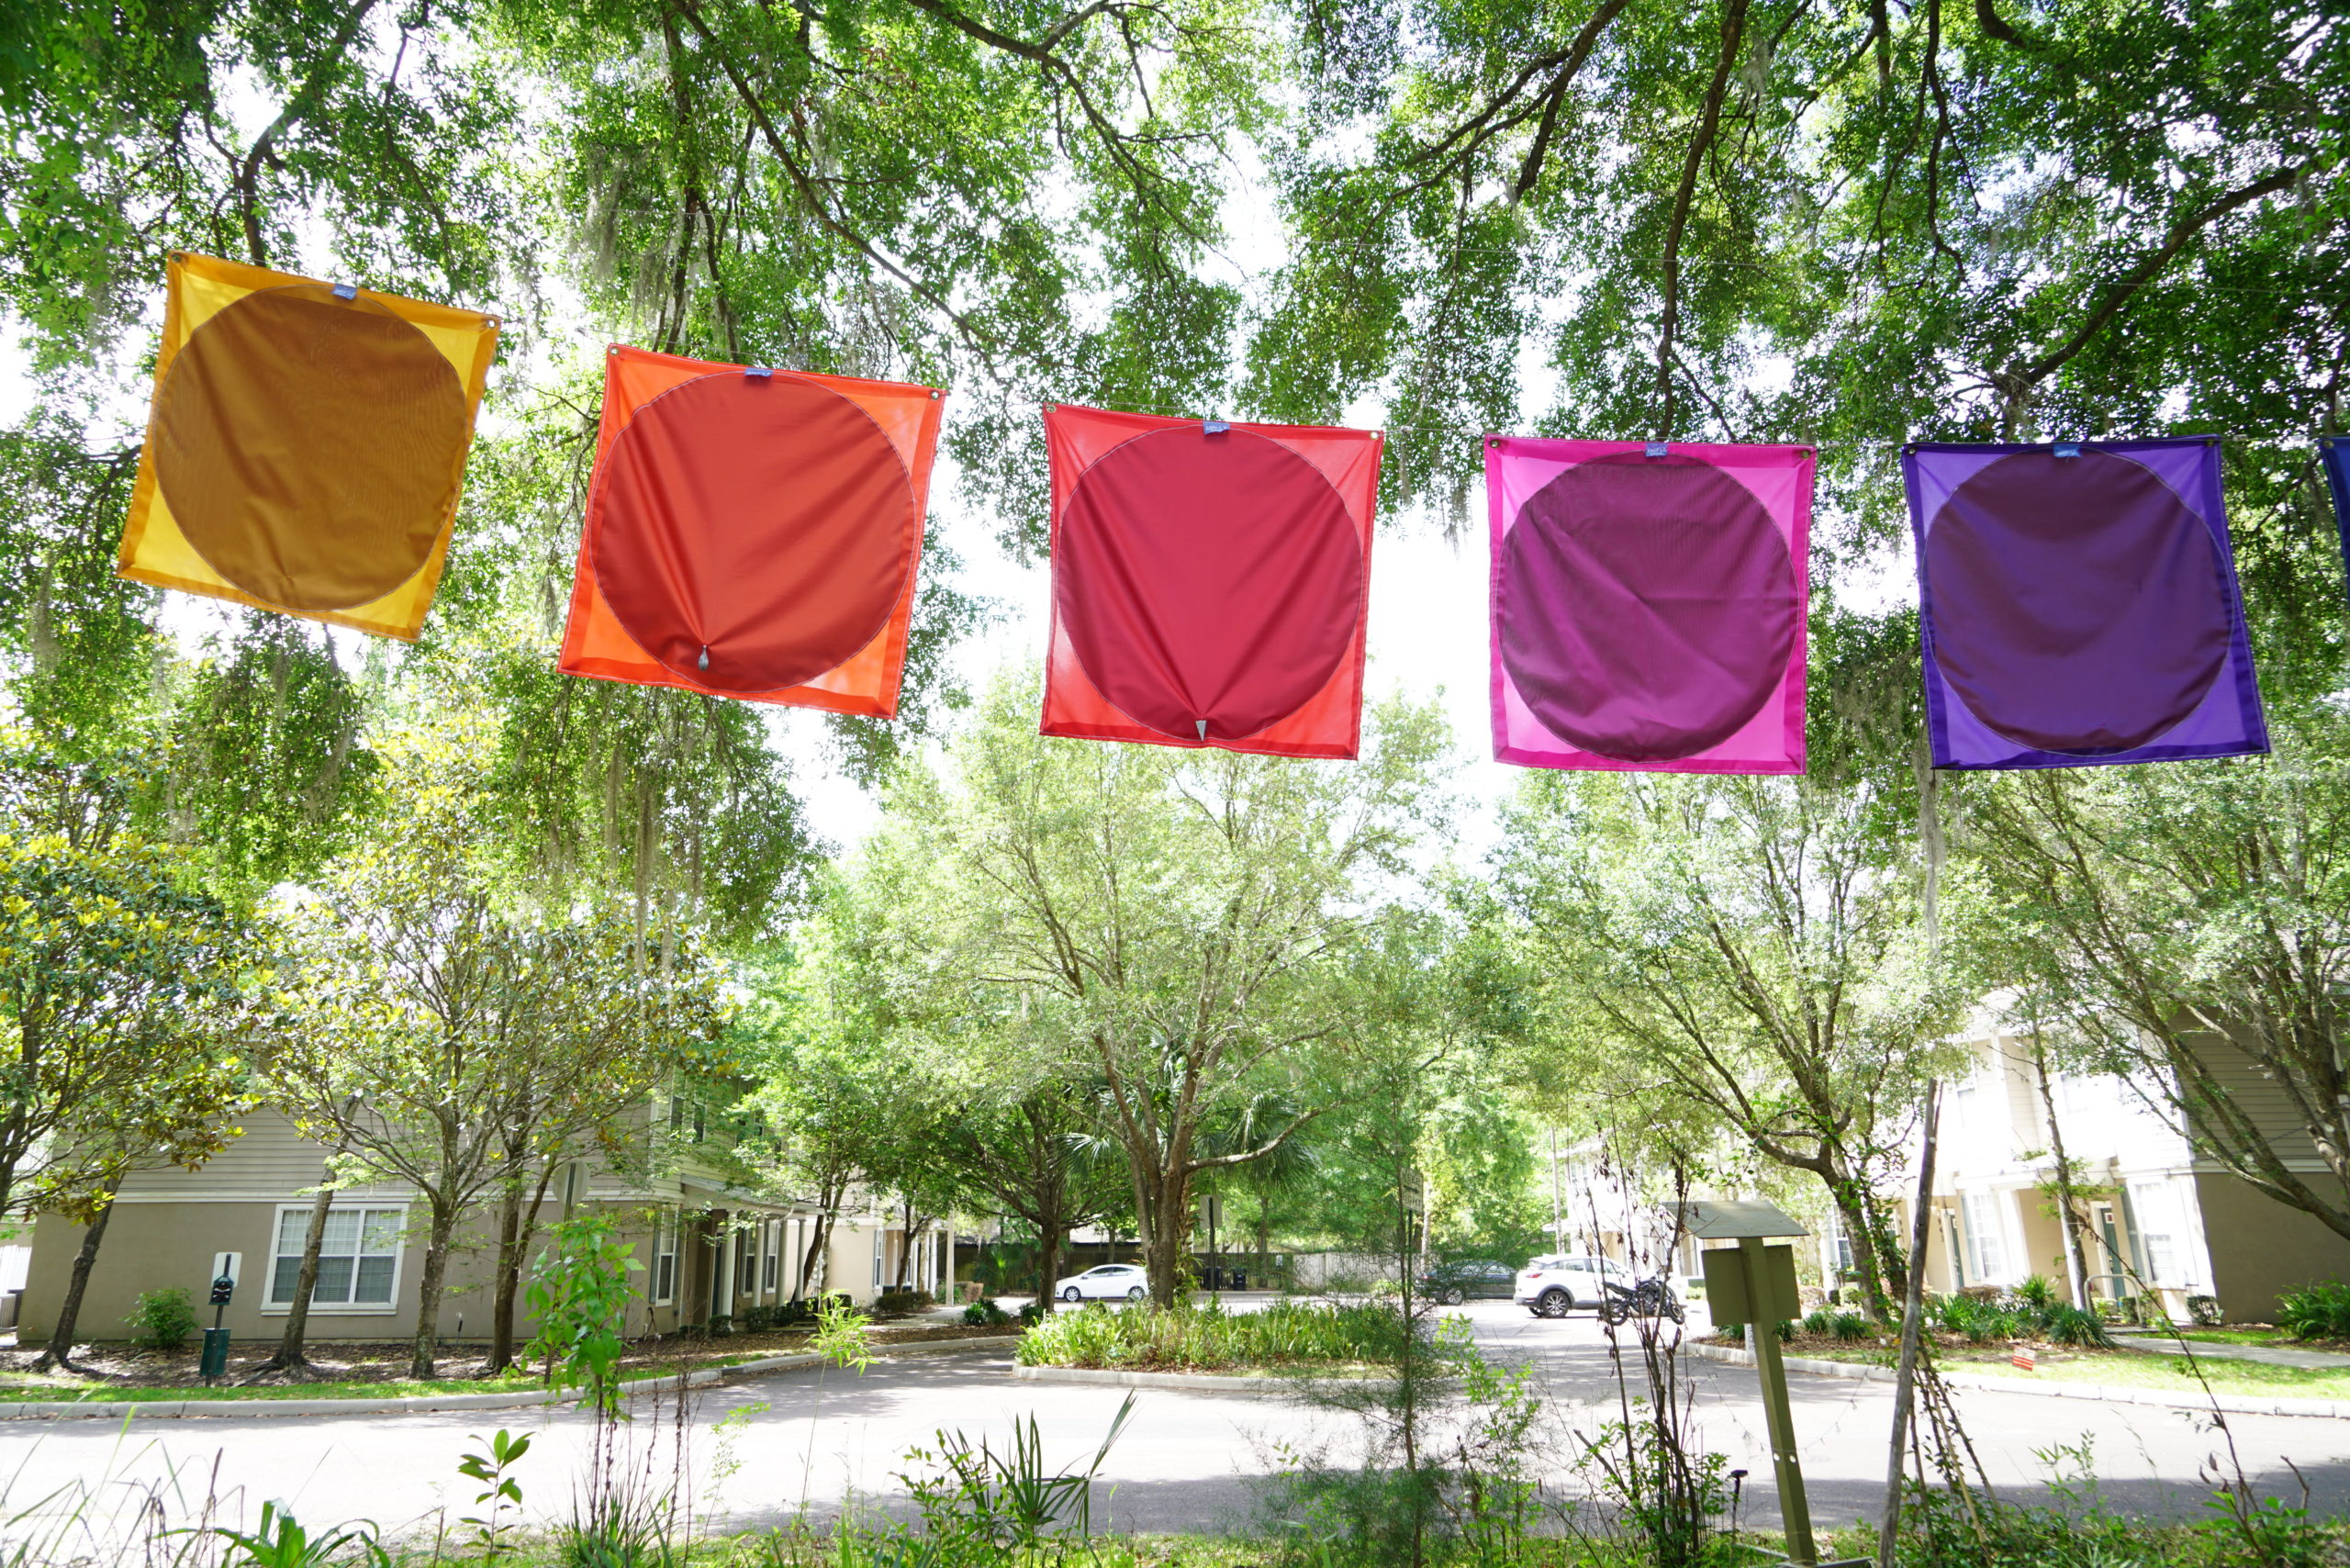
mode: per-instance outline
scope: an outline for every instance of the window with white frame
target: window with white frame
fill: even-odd
[[[663,1210],[656,1214],[655,1225],[654,1257],[651,1300],[655,1304],[667,1305],[674,1301],[676,1293],[678,1228],[678,1218],[673,1211]]]
[[[1831,1215],[1829,1222],[1828,1254],[1832,1270],[1840,1274],[1852,1272],[1855,1266],[1852,1241],[1841,1215]]]
[[[311,1305],[318,1307],[389,1308],[395,1300],[405,1211],[399,1207],[331,1207],[326,1218]],[[311,1213],[310,1205],[286,1205],[279,1209],[268,1305],[287,1307],[295,1299]]]
[[[2175,1183],[2168,1179],[2130,1182],[2130,1194],[2138,1229],[2139,1266],[2147,1284],[2183,1288],[2192,1283],[2186,1276],[2181,1241],[2183,1227]]]
[[[763,1237],[761,1290],[771,1294],[777,1290],[779,1279],[782,1221],[771,1219],[761,1227]]]
[[[1967,1272],[1973,1282],[1987,1283],[2003,1282],[2008,1274],[2004,1230],[1999,1211],[2001,1202],[1996,1193],[1968,1193],[1963,1198]]]
[[[735,1261],[736,1293],[739,1296],[755,1294],[758,1238],[764,1226],[756,1230],[745,1227],[735,1232]]]
[[[877,1226],[873,1238],[872,1287],[878,1291],[884,1282],[885,1232]]]

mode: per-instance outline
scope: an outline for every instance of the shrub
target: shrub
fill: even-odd
[[[2043,1316],[2042,1329],[2053,1344],[2088,1348],[2109,1348],[2113,1342],[2101,1317],[2093,1312],[2065,1305],[2052,1307]]]
[[[2350,1339],[2350,1285],[2338,1281],[2318,1282],[2279,1296],[2278,1326],[2302,1339]]]
[[[1386,1362],[1401,1350],[1399,1317],[1391,1307],[1274,1302],[1259,1312],[1238,1316],[1225,1315],[1211,1302],[1165,1310],[1136,1306],[1114,1312],[1101,1304],[1053,1314],[1023,1338],[1017,1354],[1023,1364],[1108,1368],[1208,1368],[1315,1362]]]
[[[963,1323],[976,1327],[997,1327],[1012,1322],[1012,1317],[993,1299],[984,1296],[966,1306],[962,1315]]]
[[[140,1293],[124,1321],[138,1331],[135,1342],[149,1349],[167,1351],[181,1349],[197,1327],[197,1319],[190,1291],[178,1286]]]
[[[1810,1311],[1802,1321],[1802,1330],[1805,1334],[1818,1338],[1830,1338],[1833,1336],[1835,1315],[1824,1308]]]
[[[2210,1295],[2193,1294],[2187,1296],[2186,1303],[2191,1321],[2198,1327],[2219,1327],[2224,1320],[2224,1315],[2217,1299]]]
[[[2044,1313],[2063,1304],[2053,1284],[2046,1278],[2036,1273],[2028,1276],[2015,1286],[2012,1293],[2012,1305],[2032,1313]]]

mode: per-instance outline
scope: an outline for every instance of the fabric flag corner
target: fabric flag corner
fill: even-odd
[[[604,403],[560,668],[576,675],[890,720],[897,715],[943,393],[928,386],[703,362],[615,344],[608,353]]]
[[[1485,451],[1491,542],[1491,700],[1495,758],[1520,766],[1570,769],[1707,773],[1799,774],[1804,770],[1808,530],[1817,456],[1809,447],[1486,437]]]
[[[1041,734],[1303,757],[1351,758],[1359,753],[1369,563],[1382,436],[1349,430],[1167,418],[1054,405],[1044,410],[1051,473],[1053,609]]]
[[[2218,438],[2198,437],[2034,445],[1915,444],[1904,450],[1903,467],[1916,546],[1927,716],[1933,766],[1963,769],[2007,769],[2105,765],[2263,753],[2269,748],[2224,515]]]
[[[442,570],[477,410],[498,340],[496,317],[203,256],[174,253],[167,263],[165,316],[151,412],[117,566],[123,577],[407,640],[418,637]]]

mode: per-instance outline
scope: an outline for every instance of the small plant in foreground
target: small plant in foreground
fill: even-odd
[[[124,1322],[139,1331],[135,1342],[149,1349],[166,1351],[180,1350],[199,1326],[189,1290],[179,1286],[143,1292],[137,1297]]]
[[[315,1538],[275,1502],[264,1502],[256,1529],[244,1533],[222,1526],[188,1533],[214,1538],[225,1543],[220,1568],[328,1568],[328,1564],[358,1564],[369,1568],[391,1568],[393,1560],[370,1525],[346,1525]]]
[[[872,1319],[857,1310],[844,1297],[829,1298],[818,1307],[815,1331],[807,1347],[829,1364],[862,1371],[873,1361],[868,1332]]]
[[[473,1441],[483,1446],[464,1455],[457,1467],[461,1475],[483,1484],[485,1488],[473,1499],[476,1508],[487,1505],[487,1513],[462,1517],[459,1522],[475,1529],[475,1543],[482,1561],[493,1562],[519,1549],[506,1538],[509,1526],[504,1515],[509,1503],[519,1512],[523,1496],[519,1483],[510,1475],[511,1467],[526,1454],[532,1441],[527,1433],[516,1438],[501,1428],[489,1440],[476,1435]]]
[[[616,1223],[607,1215],[592,1215],[554,1223],[550,1228],[554,1246],[539,1260],[528,1294],[530,1310],[541,1327],[525,1350],[526,1357],[542,1362],[547,1386],[559,1389],[579,1388],[597,1410],[614,1415],[621,1410],[617,1370],[625,1350],[622,1329],[628,1309],[638,1294],[629,1282],[629,1272],[643,1270],[629,1246],[616,1238]]]

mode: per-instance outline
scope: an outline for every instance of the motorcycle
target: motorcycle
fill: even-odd
[[[1639,1281],[1628,1288],[1611,1282],[1605,1283],[1598,1313],[1603,1324],[1617,1327],[1636,1316],[1649,1318],[1667,1317],[1676,1325],[1685,1322],[1685,1311],[1674,1294],[1661,1277]]]

